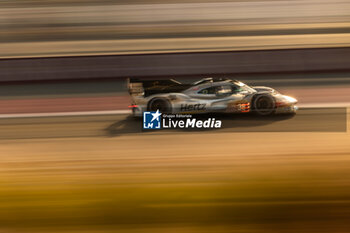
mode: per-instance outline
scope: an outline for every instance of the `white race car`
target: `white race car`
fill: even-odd
[[[163,113],[191,113],[189,114],[216,112],[245,113],[252,112],[261,115],[268,115],[282,113],[295,113],[297,109],[297,101],[295,98],[281,94],[274,89],[269,87],[259,86],[251,87],[237,80],[205,78],[191,84],[183,84],[173,79],[163,80],[148,80],[128,79],[128,89],[132,99],[131,107],[134,116],[141,117],[144,111],[159,111]]]

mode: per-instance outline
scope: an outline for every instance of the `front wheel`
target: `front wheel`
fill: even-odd
[[[274,98],[270,95],[257,95],[253,100],[251,105],[253,108],[253,110],[256,114],[261,115],[270,115],[274,113],[275,111],[275,102]]]

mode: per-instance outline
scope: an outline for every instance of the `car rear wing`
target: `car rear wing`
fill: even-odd
[[[135,79],[132,79],[128,78],[127,81],[127,87],[128,91],[131,96],[143,96],[144,94],[143,82],[139,80]]]

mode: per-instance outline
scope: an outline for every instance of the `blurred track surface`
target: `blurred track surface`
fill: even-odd
[[[261,117],[250,115],[234,115],[230,114],[224,115],[219,114],[211,115],[204,115],[204,117],[213,117],[222,120],[223,128],[216,130],[174,130],[146,131],[142,132],[142,120],[133,118],[130,114],[89,116],[50,117],[28,118],[0,119],[0,139],[17,139],[71,137],[116,136],[144,134],[145,135],[164,134],[168,135],[179,134],[190,134],[203,133],[224,132],[228,133],[233,132],[346,132],[346,108],[331,108],[329,109],[300,109],[297,115],[293,116],[287,115],[280,115],[268,117]],[[199,115],[197,118],[203,117]]]
[[[346,233],[349,228],[350,164],[350,134],[345,132],[246,132],[273,129],[288,131],[304,131],[300,128],[311,124],[326,130],[332,128],[332,121],[339,121],[338,115],[325,110],[303,110],[295,118],[278,121],[259,120],[250,118],[237,120],[234,124],[243,124],[244,132],[233,132],[209,131],[205,133],[181,132],[161,132],[121,134],[116,137],[106,137],[106,128],[121,120],[116,117],[60,118],[44,118],[20,120],[1,120],[0,161],[1,171],[0,194],[0,228],[6,232],[188,232],[318,232]],[[126,128],[140,128],[139,124],[129,120]]]

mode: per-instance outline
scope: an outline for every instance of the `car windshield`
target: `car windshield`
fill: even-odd
[[[250,93],[252,93],[256,92],[256,90],[249,86],[241,82],[237,81],[238,82],[234,82],[235,86],[237,87],[239,92],[246,91]]]

